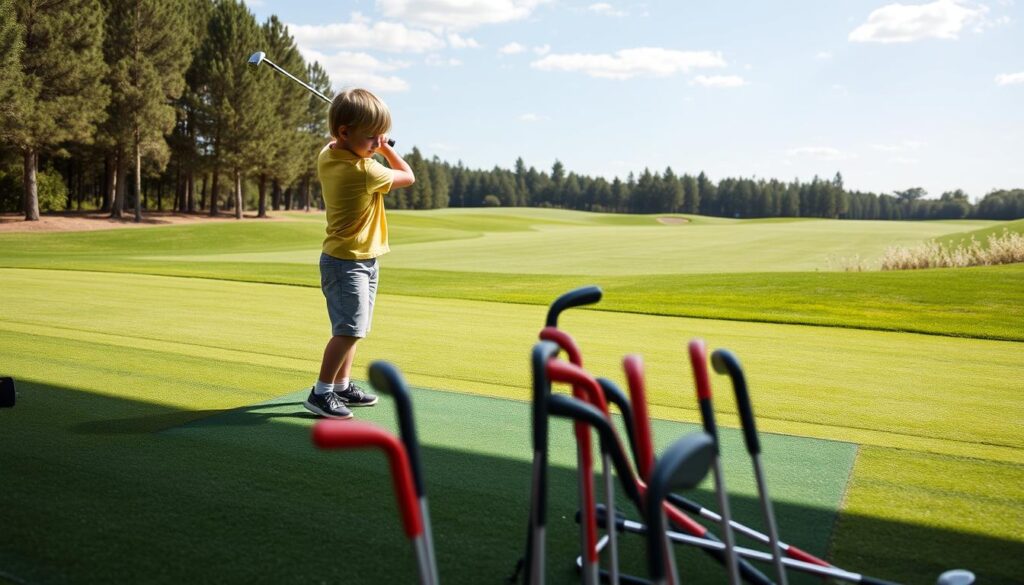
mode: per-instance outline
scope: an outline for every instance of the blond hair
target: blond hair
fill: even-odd
[[[330,133],[333,138],[339,139],[338,132],[339,127],[345,126],[367,132],[374,136],[386,133],[391,129],[391,116],[388,106],[370,91],[363,89],[349,89],[338,93],[332,101],[329,112]]]

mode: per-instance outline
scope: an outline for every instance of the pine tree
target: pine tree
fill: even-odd
[[[143,151],[161,171],[169,156],[165,135],[173,129],[175,121],[174,101],[180,98],[185,88],[184,74],[190,61],[189,27],[183,11],[176,5],[159,0],[105,0],[108,12],[105,51],[110,68],[109,82],[113,91],[109,108],[114,138],[121,152],[131,148],[131,158],[134,169],[135,222],[141,221],[141,183]],[[119,216],[123,201],[118,201],[114,213]]]
[[[313,179],[305,172],[321,144],[313,145],[308,136],[304,137],[300,129],[308,113],[310,96],[318,100],[322,117],[326,118],[326,108],[323,102],[289,79],[268,70],[257,72],[263,88],[263,96],[274,103],[275,109],[271,131],[260,145],[255,148],[259,190],[258,217],[266,217],[267,183],[292,184],[301,174],[307,185]],[[277,64],[287,71],[299,73],[306,71],[307,67],[291,35],[276,16],[272,16],[260,27],[264,40],[261,45]],[[323,143],[322,136],[318,142]]]
[[[36,179],[39,152],[52,150],[60,154],[59,144],[69,141],[90,142],[94,126],[103,116],[110,92],[102,82],[105,70],[102,51],[104,12],[98,0],[15,0],[14,5],[22,33],[21,82],[12,103],[25,105],[16,118],[5,120],[5,133],[7,140],[21,151],[24,163],[25,190],[24,207],[26,220],[39,220],[38,197]]]
[[[13,0],[0,0],[0,140],[7,142],[9,129],[14,125],[19,117],[22,104],[18,101],[21,96],[23,84],[21,66],[21,58],[23,43],[23,30],[18,21],[14,7]]]
[[[220,0],[215,4],[209,23],[206,36],[199,52],[198,81],[201,87],[199,116],[201,129],[208,138],[213,160],[213,189],[211,195],[210,215],[218,214],[217,200],[220,174],[227,169],[233,181],[235,218],[241,219],[244,208],[242,193],[242,174],[258,166],[262,149],[267,148],[268,137],[273,134],[275,101],[268,98],[269,84],[259,82],[258,71],[248,66],[247,59],[253,47],[262,41],[262,35],[254,17],[242,3],[232,0]]]

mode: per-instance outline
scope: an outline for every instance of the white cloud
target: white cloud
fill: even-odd
[[[444,58],[436,54],[430,54],[425,58],[424,63],[429,66],[442,67],[454,67],[461,66],[462,64],[461,60],[454,58]]]
[[[884,152],[893,152],[891,153],[914,151],[918,150],[926,143],[919,141],[905,140],[897,144],[872,144],[871,147],[876,150]]]
[[[832,161],[847,160],[855,156],[841,151],[835,148],[819,146],[808,146],[795,148],[788,150],[786,154],[792,157],[808,157],[824,161]]]
[[[522,52],[526,51],[526,47],[517,42],[511,42],[499,48],[499,53],[509,55],[522,53]]]
[[[340,52],[329,55],[312,50],[302,50],[304,58],[309,62],[316,61],[322,65],[331,79],[335,88],[348,87],[362,87],[381,92],[400,92],[409,90],[409,85],[404,79],[388,73],[409,67],[410,63],[398,61],[382,61],[366,53]]]
[[[1018,73],[1006,74],[1000,74],[996,76],[995,81],[999,86],[1019,84],[1024,84],[1024,72],[1016,72]]]
[[[488,24],[493,24],[521,20],[530,16],[535,8],[549,0],[376,0],[377,7],[385,16],[413,24],[437,29],[456,30],[465,30]]]
[[[536,46],[531,49],[535,54],[543,56],[549,53],[551,49],[550,45],[546,44],[544,45]]]
[[[832,52],[826,51],[820,51],[816,54],[816,58],[820,60],[827,60],[831,59],[833,56]]]
[[[616,9],[610,4],[605,2],[599,2],[590,5],[586,8],[589,10],[596,13],[607,16],[620,17],[628,16],[628,13],[622,10]]]
[[[476,40],[471,38],[466,38],[456,33],[447,34],[447,39],[450,46],[455,49],[474,48],[479,48],[480,46]]]
[[[544,121],[549,119],[548,117],[539,115],[532,113],[526,113],[519,116],[519,120],[525,122],[537,122]]]
[[[530,64],[533,68],[549,71],[580,71],[593,77],[609,79],[627,79],[637,76],[647,76],[664,77],[688,71],[693,68],[723,67],[727,64],[720,52],[700,51],[681,51],[648,47],[621,50],[613,54],[552,54]]]
[[[725,88],[732,88],[746,85],[746,82],[739,76],[712,76],[698,75],[692,81],[697,84],[704,87]]]
[[[937,0],[929,4],[907,5],[897,3],[884,6],[871,12],[866,22],[849,33],[848,40],[855,42],[903,43],[932,38],[943,39],[957,39],[961,31],[971,23],[984,23],[988,8],[982,4],[975,7],[957,0]]]
[[[353,13],[350,22],[321,25],[301,25],[289,24],[288,27],[299,46],[318,50],[341,49],[371,49],[389,52],[422,52],[440,49],[445,46],[445,41],[431,32],[411,29],[400,23],[379,22],[371,23],[360,14]]]
[[[889,162],[896,164],[903,165],[915,165],[919,163],[919,159],[914,158],[902,157],[896,157],[889,159]]]

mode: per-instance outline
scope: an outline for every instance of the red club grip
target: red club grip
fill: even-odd
[[[389,460],[396,497],[407,537],[411,539],[422,535],[423,527],[407,453],[399,439],[385,430],[371,423],[356,421],[325,420],[314,424],[312,438],[315,445],[322,449],[361,448],[378,448],[385,452]]]
[[[540,340],[551,341],[559,345],[562,350],[567,354],[571,363],[582,367],[582,360],[580,351],[573,338],[567,333],[554,327],[549,326],[541,330],[539,336]]]
[[[547,367],[549,379],[554,382],[573,384],[574,392],[580,394],[580,398],[584,399],[598,408],[607,416],[609,411],[602,389],[596,379],[578,366],[561,360],[553,359],[548,362]]]
[[[640,477],[645,481],[649,481],[649,475],[654,465],[654,454],[653,443],[643,371],[642,359],[637,355],[628,355],[623,360],[623,366],[627,379],[632,405],[634,439],[637,449],[637,464]]]
[[[711,386],[709,377],[707,353],[706,345],[702,339],[694,339],[689,342],[688,346],[690,359],[695,381],[698,400],[702,401],[711,399]]]

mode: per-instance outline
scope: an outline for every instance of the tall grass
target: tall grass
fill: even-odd
[[[992,265],[1024,262],[1024,235],[1004,229],[1002,235],[990,234],[984,246],[973,235],[968,242],[960,244],[955,247],[947,247],[933,240],[912,248],[895,246],[887,248],[881,260],[881,270],[899,270]]]

